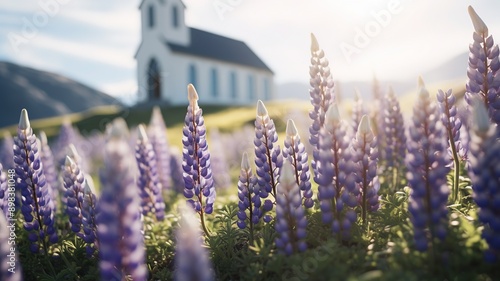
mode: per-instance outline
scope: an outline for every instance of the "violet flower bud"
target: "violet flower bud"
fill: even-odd
[[[124,280],[127,274],[134,280],[147,280],[147,269],[145,263],[144,237],[142,233],[143,225],[141,219],[141,212],[139,194],[139,190],[135,182],[134,177],[136,171],[135,160],[130,152],[130,148],[125,136],[127,128],[114,121],[108,128],[108,140],[105,147],[104,168],[101,172],[101,196],[99,202],[99,213],[97,217],[97,230],[99,242],[101,280]]]
[[[306,235],[307,220],[305,216],[305,212],[302,205],[302,201],[299,187],[296,181],[294,168],[288,161],[283,167],[280,182],[278,186],[276,202],[276,221],[275,228],[278,235],[275,242],[279,252],[288,255],[298,252],[306,251],[307,245],[305,241]]]
[[[443,137],[445,133],[441,124],[438,120],[439,116],[435,104],[431,102],[429,95],[420,77],[419,83],[420,93],[413,111],[413,118],[409,128],[408,153],[406,160],[406,164],[408,168],[407,178],[412,191],[410,196],[409,209],[414,230],[415,246],[418,251],[427,251],[429,244],[434,245],[436,239],[443,241],[447,232],[447,205],[449,190],[446,177],[449,171],[446,149]]]
[[[193,206],[196,212],[200,214],[205,213],[210,215],[213,211],[213,204],[215,200],[216,193],[214,183],[211,167],[210,154],[206,138],[206,130],[202,114],[202,110],[198,105],[198,95],[193,85],[189,83],[188,88],[188,93],[189,105],[187,109],[183,131],[183,136],[182,140],[183,146],[183,159],[184,181],[185,184],[184,195]]]
[[[165,216],[165,205],[162,194],[162,184],[159,179],[155,152],[152,145],[149,141],[145,127],[142,123],[138,128],[139,132],[139,136],[137,141],[135,155],[139,171],[137,182],[140,191],[142,214],[146,215],[150,212],[154,212],[157,220],[163,220]]]
[[[268,114],[267,110],[263,102],[260,99],[257,104],[257,114],[255,122],[255,140],[254,138],[256,172],[258,180],[260,198],[265,199],[271,194],[273,199],[264,200],[264,212],[271,211],[276,195],[276,187],[279,180],[279,175],[281,167],[283,163],[280,146],[275,144],[278,140],[278,137],[274,123]],[[264,219],[268,220],[269,216]]]
[[[164,189],[168,190],[172,188],[172,180],[170,162],[171,162],[170,157],[170,147],[167,140],[167,129],[160,108],[156,106],[153,109],[151,119],[148,127],[147,134],[150,142],[153,148],[156,159],[157,171],[158,176],[161,184]],[[180,188],[177,190],[182,191]]]
[[[334,97],[333,93],[334,89],[334,83],[331,74],[328,60],[325,57],[324,51],[320,48],[315,36],[311,32],[311,63],[309,71],[310,77],[310,84],[311,88],[309,92],[311,99],[310,99],[313,109],[309,112],[309,116],[312,120],[312,123],[309,129],[310,134],[309,141],[313,149],[312,167],[314,172],[316,172],[316,164],[319,154],[319,137],[320,131],[325,122],[325,115],[331,103],[334,102]]]
[[[292,119],[287,121],[286,134],[286,138],[284,142],[283,157],[285,158],[291,163],[294,170],[295,179],[301,191],[301,195],[304,207],[307,208],[313,208],[314,202],[312,198],[313,194],[311,187],[309,167],[308,156],[304,146],[301,142],[297,129]]]
[[[54,223],[55,204],[52,200],[51,188],[47,182],[45,176],[42,163],[40,158],[37,140],[30,125],[27,111],[24,108],[21,113],[17,136],[14,140],[14,155],[15,169],[17,176],[17,187],[21,192],[22,197],[21,204],[21,211],[25,221],[24,226],[25,230],[29,233],[28,237],[31,244],[30,249],[34,254],[41,250],[47,254],[49,245],[56,243],[58,239]]]
[[[175,268],[174,276],[174,280],[179,281],[211,281],[215,279],[207,251],[203,246],[202,235],[199,224],[192,209],[193,208],[185,207],[180,210],[181,215],[180,226],[176,232]]]

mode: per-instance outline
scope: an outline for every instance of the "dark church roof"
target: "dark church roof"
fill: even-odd
[[[243,42],[194,28],[190,28],[190,32],[191,38],[190,45],[184,46],[172,43],[165,42],[172,51],[182,53],[228,62],[256,68],[272,72],[272,71],[247,45]]]

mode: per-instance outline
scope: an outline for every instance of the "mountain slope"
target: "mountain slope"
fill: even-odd
[[[0,127],[5,127],[17,123],[21,109],[26,108],[30,115],[30,119],[37,119],[57,116],[85,111],[100,106],[114,105],[121,106],[120,102],[112,97],[75,81],[60,75],[30,68],[7,62],[0,62],[0,94],[1,98],[0,109],[1,114],[0,123]]]

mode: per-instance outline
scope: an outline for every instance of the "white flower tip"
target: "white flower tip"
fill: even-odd
[[[389,86],[388,91],[388,96],[392,98],[395,97],[395,93],[393,88],[391,87],[393,86]]]
[[[421,88],[425,88],[425,84],[423,79],[422,76],[419,76],[418,79],[418,87]]]
[[[426,89],[425,84],[422,77],[420,75],[418,79],[419,96],[428,96],[429,94],[428,90]]]
[[[119,117],[119,118],[114,119],[111,124],[108,125],[107,129],[107,133],[109,137],[114,138],[123,138],[127,136],[128,134],[128,127],[125,120],[123,118]]]
[[[478,98],[475,98],[473,102],[473,119],[474,129],[479,133],[483,133],[488,131],[491,125],[488,113],[485,106],[482,101]]]
[[[87,174],[85,174],[84,189],[84,194],[87,195],[92,193],[95,194],[95,189],[93,180],[91,176]]]
[[[75,163],[73,159],[69,156],[67,155],[65,159],[65,166],[67,167],[71,167],[71,166],[75,165]]]
[[[298,131],[293,120],[291,119],[290,118],[287,122],[286,131],[286,135],[290,137],[294,137],[298,135]]]
[[[295,175],[294,170],[291,163],[288,161],[284,161],[283,166],[281,172],[280,180],[280,184],[284,187],[289,187],[297,182],[295,180]]]
[[[261,100],[258,100],[257,105],[257,116],[264,116],[268,115],[268,112],[264,104]]]
[[[48,143],[48,141],[46,133],[44,131],[40,131],[39,133],[39,137],[40,141],[43,145],[47,145]]]
[[[355,101],[359,101],[361,96],[360,92],[358,88],[354,88],[354,95],[355,93],[354,98]]]
[[[151,122],[153,122],[153,120],[157,120],[163,117],[162,116],[161,110],[158,106],[154,106],[153,111],[152,109]]]
[[[248,158],[248,155],[245,151],[242,156],[241,167],[241,169],[247,171],[251,169],[250,164],[250,162]]]
[[[317,40],[314,34],[312,32],[311,34],[311,52],[315,52],[319,50],[319,45]]]
[[[475,11],[472,6],[468,6],[468,12],[473,24],[474,28],[477,33],[481,34],[486,37],[488,34],[488,29],[485,23],[484,22],[478,15]]]
[[[199,97],[195,88],[193,84],[188,84],[187,88],[188,92],[188,99],[190,104],[194,103],[198,101]]]
[[[200,226],[198,221],[196,218],[195,213],[192,207],[186,203],[186,205],[179,207],[179,212],[181,215],[180,225],[181,229],[179,232],[185,235],[192,235],[200,231]]]
[[[21,130],[25,130],[29,128],[30,128],[30,123],[27,110],[26,109],[22,109],[19,122],[18,128]]]
[[[356,131],[360,134],[367,134],[371,132],[370,120],[369,119],[367,115],[363,115],[360,122],[358,127],[358,131]]]
[[[140,124],[138,127],[138,139],[141,141],[148,141],[148,138],[145,126],[144,124]]]
[[[74,144],[72,144],[72,143],[68,145],[68,155],[75,159],[78,159],[79,158],[79,154]]]
[[[330,105],[326,113],[325,114],[325,123],[327,123],[327,124],[340,122],[340,115],[338,107],[336,103],[334,103]]]

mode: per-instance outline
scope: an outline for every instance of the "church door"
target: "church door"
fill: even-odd
[[[159,100],[161,97],[161,79],[159,67],[157,61],[154,59],[152,59],[149,64],[148,71],[148,96],[149,100]]]

